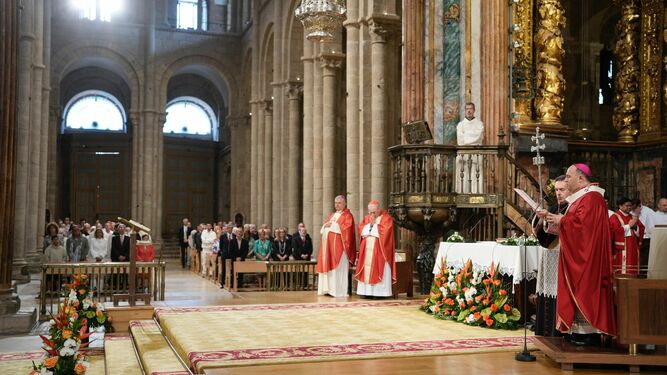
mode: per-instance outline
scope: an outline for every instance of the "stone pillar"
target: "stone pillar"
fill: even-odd
[[[255,223],[258,215],[257,194],[258,188],[257,190],[258,182],[257,180],[258,156],[258,121],[260,111],[259,106],[259,102],[254,100],[250,102],[251,113],[250,117],[251,135],[249,143],[251,152],[250,159],[251,157],[250,170],[245,172],[250,173],[250,184],[251,188],[250,197],[250,216],[246,221],[250,223]]]
[[[266,199],[265,201],[264,191],[265,181],[264,177],[265,169],[265,155],[266,151],[265,138],[266,133],[265,124],[265,110],[266,104],[264,100],[256,102],[257,110],[257,132],[258,136],[255,142],[255,145],[257,149],[257,168],[254,172],[256,181],[256,195],[252,198],[257,201],[257,215],[254,219],[258,226],[264,222],[266,213],[265,206]]]
[[[485,125],[485,142],[489,144],[496,144],[498,129],[509,121],[508,104],[508,46],[509,40],[508,29],[508,2],[503,0],[490,0],[485,2],[482,8],[481,67],[481,104],[479,109],[480,117]],[[507,135],[509,130],[505,129]]]
[[[313,140],[313,99],[314,95],[313,64],[313,43],[305,39],[302,60],[304,65],[303,106],[304,115],[303,120],[303,141],[302,146],[303,154],[303,158],[302,199],[302,214],[301,219],[307,227],[310,233],[314,234],[316,232],[313,220],[313,157],[314,153]]]
[[[286,93],[288,98],[289,140],[284,144],[287,148],[288,156],[287,171],[295,171],[295,173],[288,173],[287,202],[287,219],[285,224],[294,231],[301,217],[299,197],[301,190],[297,171],[301,170],[300,165],[300,155],[302,148],[300,144],[301,132],[301,111],[300,100],[304,85],[300,82],[290,82]]]
[[[47,208],[50,208],[51,218],[53,218],[53,206],[47,206],[47,178],[48,154],[50,150],[55,144],[49,143],[50,133],[50,109],[49,105],[50,93],[50,71],[51,49],[51,19],[52,1],[44,1],[43,21],[44,25],[43,62],[44,68],[42,83],[41,122],[40,156],[39,167],[39,200],[37,212],[41,215],[41,219],[44,224],[45,213]],[[41,255],[41,250],[43,246],[41,236],[44,232],[39,230],[38,235],[38,255]]]
[[[47,147],[48,147],[47,158],[47,182],[46,205],[50,210],[52,218],[58,218],[63,217],[59,211],[58,192],[58,175],[57,152],[57,142],[61,117],[60,116],[60,106],[51,106],[49,109],[49,123]],[[53,95],[54,101],[56,101],[56,95]]]
[[[358,219],[362,213],[361,194],[359,175],[360,171],[359,164],[359,129],[362,125],[360,118],[360,110],[361,110],[358,86],[360,85],[359,57],[360,50],[359,41],[360,27],[358,9],[358,0],[347,0],[347,20],[343,23],[346,30],[346,47],[345,51],[346,59],[345,69],[346,81],[346,161],[347,165],[346,176],[347,204],[354,217]]]
[[[327,53],[322,55],[321,59],[322,75],[322,185],[322,204],[321,209],[323,214],[330,211],[336,194],[335,187],[336,152],[335,154],[336,140],[335,132],[336,128],[336,93],[337,73],[340,68],[345,57],[340,54]]]
[[[386,65],[388,54],[387,42],[394,28],[401,24],[398,18],[392,18],[385,16],[374,16],[369,22],[369,28],[371,39],[371,54],[372,58],[371,75],[371,110],[372,114],[371,129],[372,136],[371,147],[371,196],[380,202],[383,207],[387,207],[388,176],[387,172],[389,164],[387,148],[387,138],[386,134],[388,130],[387,104],[388,100],[386,86],[388,78]]]
[[[312,177],[313,193],[312,203],[313,216],[312,221],[313,225],[310,232],[313,239],[313,245],[316,249],[319,245],[320,234],[319,230],[326,212],[322,212],[323,203],[322,202],[322,167],[323,155],[322,122],[323,118],[322,109],[322,68],[320,64],[313,61],[313,102],[312,109],[313,113],[312,117],[313,139],[313,179]],[[317,45],[313,55],[316,56],[320,45]]]
[[[32,233],[27,223],[32,221],[34,212],[30,211],[27,205],[29,197],[30,123],[31,111],[30,112],[32,78],[33,72],[31,67],[32,63],[35,36],[33,28],[34,18],[34,0],[25,0],[22,5],[20,13],[20,35],[18,49],[18,100],[17,104],[18,110],[18,124],[16,138],[16,167],[15,214],[12,222],[15,226],[14,231],[13,278],[22,281],[29,281],[29,275],[20,273],[22,269],[27,265],[26,252],[28,245],[26,238],[27,233]]]
[[[0,60],[0,104],[3,109],[0,113],[0,167],[0,233],[0,289],[0,334],[12,334],[28,332],[36,320],[36,312],[34,308],[29,311],[20,311],[20,300],[12,284],[13,265],[14,233],[16,220],[15,213],[16,172],[17,172],[16,154],[17,148],[17,123],[18,73],[19,1],[2,1],[0,5],[0,49],[2,53]]]
[[[261,222],[269,224],[269,226],[273,227],[272,221],[273,215],[272,207],[273,195],[272,177],[273,137],[277,135],[273,134],[273,100],[265,100],[264,121],[265,134],[264,139],[264,190],[263,194],[264,208],[264,214]]]
[[[270,218],[269,224],[272,228],[282,226],[284,223],[282,218],[283,214],[282,208],[285,196],[282,190],[281,179],[284,164],[282,161],[285,143],[283,141],[284,132],[282,130],[282,104],[284,92],[283,93],[281,84],[273,83],[272,86],[273,90],[272,101],[272,135],[272,150],[270,179],[271,183],[271,190],[274,198],[270,200],[272,214]]]

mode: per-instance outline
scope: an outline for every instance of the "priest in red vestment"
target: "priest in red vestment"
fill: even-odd
[[[633,208],[632,201],[626,197],[622,197],[617,202],[619,209],[613,213],[609,218],[611,236],[613,243],[613,251],[612,264],[614,271],[624,274],[637,275],[639,270],[639,251],[644,234],[645,229],[638,216],[634,215],[632,209]]]
[[[396,282],[394,237],[393,218],[384,210],[380,210],[378,200],[372,200],[368,205],[369,214],[364,217],[358,228],[361,239],[355,277],[358,281],[357,290],[357,295],[368,296],[387,297],[392,295],[392,284]]]
[[[342,195],[336,197],[334,203],[336,211],[330,215],[321,228],[321,240],[316,269],[319,275],[318,282],[318,295],[328,294],[334,297],[343,297],[348,295],[348,278],[349,268],[355,260],[356,254],[356,243],[354,218],[347,206],[346,198]]]
[[[549,214],[546,221],[560,226],[561,247],[558,270],[558,288],[556,328],[562,332],[572,334],[573,342],[582,343],[578,338],[589,339],[596,336],[587,336],[600,333],[615,336],[617,331],[614,308],[613,279],[611,260],[611,241],[609,233],[609,219],[604,198],[604,190],[589,182],[592,175],[590,168],[584,164],[574,164],[567,169],[565,181],[571,194],[566,200],[570,204],[565,214]]]

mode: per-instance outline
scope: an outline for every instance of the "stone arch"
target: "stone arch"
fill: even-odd
[[[303,79],[303,64],[300,58],[303,56],[304,30],[300,21],[295,17],[294,12],[300,1],[296,0],[292,0],[286,14],[284,14],[285,24],[284,30],[285,34],[284,39],[287,43],[286,47],[287,55],[285,60],[286,64],[285,75],[285,79],[290,81]]]
[[[130,88],[130,106],[131,110],[136,110],[140,108],[141,102],[140,88],[143,84],[143,78],[139,73],[138,65],[134,56],[130,53],[117,50],[112,48],[95,45],[86,44],[82,45],[75,41],[69,45],[73,46],[65,48],[57,52],[52,58],[51,79],[51,85],[55,90],[59,90],[61,80],[69,73],[80,68],[89,67],[100,67],[111,71],[119,75],[126,83]],[[51,98],[58,98],[58,95],[52,95]]]
[[[274,40],[273,23],[269,23],[266,28],[264,34],[261,44],[259,67],[259,71],[260,83],[259,87],[260,91],[260,97],[265,98],[265,99],[271,96],[272,92],[271,84],[273,80],[274,58],[273,59]]]

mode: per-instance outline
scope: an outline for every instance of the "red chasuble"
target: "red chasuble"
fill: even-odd
[[[622,225],[628,225],[633,216],[617,210],[609,219],[610,225],[611,237],[613,242],[612,263],[613,269],[624,274],[638,274],[639,260],[639,243],[644,235],[644,225],[638,220],[636,226],[636,230],[631,228],[629,237],[625,237],[625,229]]]
[[[377,215],[380,220],[377,224],[379,237],[375,239],[372,251],[372,266],[370,272],[369,280],[367,282],[364,277],[365,267],[365,263],[367,248],[367,238],[361,239],[359,251],[359,260],[357,263],[355,278],[359,281],[369,284],[378,284],[383,278],[385,262],[388,262],[392,273],[392,283],[396,283],[395,256],[395,249],[393,223],[392,217],[385,210],[378,210]],[[365,216],[358,228],[360,236],[366,224],[370,224],[372,216],[370,214]],[[373,225],[377,225],[374,221]]]
[[[349,209],[345,209],[335,223],[340,227],[340,234],[329,231],[325,232],[327,236],[321,239],[320,250],[318,253],[318,261],[316,267],[316,273],[325,273],[333,270],[337,268],[342,256],[343,252],[347,253],[348,261],[353,264],[356,254],[355,222]],[[326,222],[331,222],[336,214],[335,212],[329,216]]]
[[[576,192],[566,199],[570,205],[560,222],[560,238],[561,244],[559,260],[556,328],[564,333],[571,329],[577,309],[594,328],[608,335],[616,335],[616,322],[614,308],[613,279],[611,261],[611,243],[607,207],[603,197],[604,190],[591,185]]]

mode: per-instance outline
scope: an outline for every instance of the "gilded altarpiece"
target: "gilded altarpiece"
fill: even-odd
[[[641,53],[640,57],[642,77],[641,82],[640,115],[640,140],[646,140],[654,137],[660,130],[661,126],[662,92],[664,28],[664,12],[665,8],[663,0],[643,0],[641,8]]]

